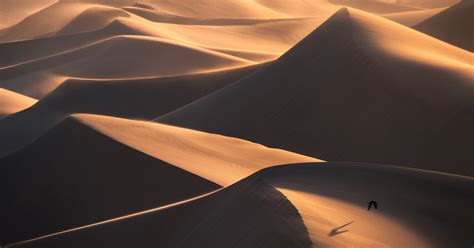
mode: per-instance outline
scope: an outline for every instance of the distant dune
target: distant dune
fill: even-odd
[[[469,51],[474,52],[474,29],[472,24],[474,21],[474,1],[470,0],[466,0],[461,2],[419,24],[414,27],[417,30],[444,41]]]
[[[261,64],[253,66],[221,71],[172,77],[122,80],[96,80],[74,79],[68,80],[53,92],[39,101],[38,103],[24,111],[0,120],[0,134],[3,142],[0,142],[0,158],[20,149],[31,143],[55,125],[62,121],[69,115],[77,113],[88,113],[117,116],[138,119],[145,119],[149,120],[172,111],[232,83],[237,80],[250,74],[267,64]]]
[[[474,64],[472,24],[474,1],[443,0],[47,0],[0,0],[0,197],[0,246],[42,248],[175,247],[302,248],[391,247],[426,248],[471,247],[474,198]]]
[[[180,126],[238,137],[333,161],[361,161],[390,164],[448,172],[465,175],[474,175],[473,168],[467,165],[474,163],[474,158],[468,147],[473,147],[473,139],[469,131],[474,123],[473,65],[472,54],[382,18],[351,9],[342,9],[330,19],[274,63],[252,75],[226,88],[160,118],[156,121]]]

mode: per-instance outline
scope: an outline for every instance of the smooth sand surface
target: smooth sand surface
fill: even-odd
[[[426,9],[410,11],[403,12],[393,13],[382,15],[383,17],[406,26],[411,27],[422,22],[431,17],[446,9],[447,8],[434,8],[432,9]]]
[[[76,113],[88,113],[110,115],[138,119],[152,119],[157,116],[165,114],[194,101],[239,79],[248,75],[267,65],[265,64],[258,65],[229,70],[171,77],[122,80],[100,80],[70,79],[50,94],[42,99],[35,105],[23,111],[0,120],[0,135],[3,139],[0,143],[0,158],[20,149],[31,143],[55,125],[65,119],[68,115]]]
[[[459,3],[415,26],[414,29],[454,45],[474,53],[474,32],[472,24],[474,21],[474,1],[470,0],[466,0],[460,3]]]
[[[221,186],[227,186],[264,168],[281,164],[322,161],[316,159],[278,149],[273,149],[243,140],[148,122],[93,115],[73,115],[50,130],[28,147],[0,160],[1,166],[1,193],[10,200],[1,207],[2,218],[13,226],[2,226],[3,242],[11,243],[36,237],[160,206],[209,192]],[[72,214],[79,211],[80,215]],[[49,221],[54,216],[55,221]],[[26,210],[29,214],[24,216]]]
[[[4,117],[11,114],[18,112],[27,108],[31,106],[37,102],[37,100],[17,93],[0,88],[0,118]]]
[[[240,81],[193,103],[157,119],[160,122],[247,139],[332,161],[364,161],[427,169],[473,176],[474,172],[470,165],[474,160],[470,147],[474,145],[470,130],[474,123],[473,54],[385,19],[353,9],[342,9],[324,24],[271,65]],[[246,99],[239,102],[233,99]]]
[[[245,247],[439,247],[462,247],[471,244],[469,224],[465,219],[472,219],[473,196],[474,182],[472,178],[381,165],[330,163],[306,164],[274,167],[265,170],[220,191],[192,200],[109,221],[50,235],[8,247],[99,247],[132,244],[142,247],[152,246],[167,247],[222,247],[230,244]],[[378,200],[378,209],[367,210],[367,203],[371,200]],[[225,210],[233,214],[221,214]],[[262,223],[271,223],[262,227]],[[447,226],[454,228],[448,231]]]
[[[470,219],[474,219],[474,154],[474,56],[472,52],[472,1],[444,0],[167,0],[0,0],[0,217],[0,246],[5,247],[138,247],[358,247],[418,247],[423,248],[470,247],[473,243]],[[378,208],[366,211],[370,200],[378,201]]]

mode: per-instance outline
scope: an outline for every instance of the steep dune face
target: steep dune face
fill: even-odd
[[[223,247],[235,245],[239,247],[419,247],[464,247],[471,242],[469,224],[465,220],[473,217],[470,210],[474,205],[473,196],[474,182],[472,178],[380,165],[333,163],[319,164],[315,163],[270,168],[217,192],[187,201],[105,222],[53,234],[13,245],[8,247],[106,247],[133,244],[139,247],[157,246],[162,247],[190,246]],[[378,207],[367,212],[367,202],[373,200],[378,201]],[[447,233],[446,226],[455,228]],[[240,242],[234,243],[238,238]]]
[[[215,190],[218,185],[159,160],[155,159],[115,141],[81,124],[77,119],[70,118],[54,128],[27,148],[11,156],[0,160],[0,171],[1,195],[9,199],[0,206],[0,217],[3,224],[0,228],[2,235],[2,245],[36,237],[152,208],[182,200]]]
[[[470,246],[471,241],[469,224],[465,220],[474,218],[471,210],[474,206],[474,182],[472,178],[378,165],[327,163],[323,165],[313,164],[272,168],[262,173],[264,181],[281,191],[300,212],[313,244],[318,247],[428,247],[434,248]],[[367,211],[368,201],[377,200],[378,208]]]
[[[0,211],[2,220],[10,224],[2,226],[2,242],[12,243],[33,238],[156,207],[186,199],[218,188],[217,184],[227,186],[263,168],[280,164],[322,161],[316,159],[276,149],[267,148],[261,145],[242,140],[152,123],[101,116],[85,115],[75,115],[62,122],[26,148],[1,160],[1,194],[9,199],[8,203],[2,205]]]
[[[257,178],[249,178],[237,184],[207,196],[153,210],[95,225],[16,244],[9,247],[105,247],[135,246],[140,247],[280,247],[293,247],[298,248],[311,247],[311,242],[298,212],[294,207],[281,193]]]
[[[474,175],[473,170],[469,166],[474,160],[468,147],[472,147],[474,138],[464,138],[474,121],[471,115],[474,105],[472,54],[384,19],[354,10],[343,9],[278,60],[268,67],[232,85],[156,120],[157,121],[246,139],[329,160],[346,161],[366,161],[429,169],[466,175]],[[458,138],[462,143],[452,142]]]
[[[167,113],[198,99],[235,81],[252,73],[266,64],[222,71],[163,78],[136,79],[124,80],[83,80],[79,79],[69,80],[35,105],[23,111],[0,120],[0,157],[4,156],[25,147],[68,116],[75,113],[88,113],[117,116],[135,119],[150,119]]]
[[[130,147],[202,177],[223,186],[229,185],[261,169],[272,166],[290,163],[299,163],[309,161],[315,162],[321,160],[277,149],[268,148],[261,145],[243,140],[186,129],[147,122],[92,115],[81,115],[77,117],[86,125]]]
[[[472,25],[474,21],[474,1],[466,0],[460,3],[459,3],[415,26],[414,29],[454,45],[472,52],[474,52],[474,33]]]
[[[4,117],[11,114],[18,112],[27,108],[31,106],[37,102],[37,100],[17,93],[0,88],[0,118]]]

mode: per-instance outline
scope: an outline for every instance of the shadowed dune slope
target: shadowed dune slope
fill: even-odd
[[[312,246],[298,212],[290,202],[278,191],[260,180],[251,177],[242,181],[237,184],[207,196],[174,205],[166,208],[153,210],[146,213],[140,214],[74,231],[55,235],[42,239],[21,243],[7,247],[105,247],[119,247],[123,246],[146,247],[279,247],[284,248],[288,247],[303,248]]]
[[[122,17],[130,17],[130,15],[124,11],[119,9],[103,6],[92,6],[84,11],[57,32],[56,35],[61,35],[79,33],[83,32],[96,30],[106,26],[112,22],[117,18]]]
[[[454,45],[472,52],[474,52],[474,30],[473,26],[474,20],[474,1],[470,0],[465,0],[432,17],[425,21],[415,26],[414,29]]]
[[[254,64],[255,62],[213,51],[165,39],[142,36],[114,36],[114,37],[74,50],[48,57],[9,67],[0,69],[0,80],[4,81],[1,86],[10,90],[23,93],[30,91],[41,95],[52,90],[69,77],[104,79],[125,79],[147,77],[169,76],[186,74],[231,68]]]
[[[388,13],[403,12],[407,11],[420,10],[416,7],[411,7],[407,5],[402,5],[385,1],[350,0],[328,0],[328,2],[342,6],[346,6],[358,9],[364,11],[374,13],[380,13],[378,14]]]
[[[94,115],[75,115],[81,122],[93,129],[123,144],[197,175],[223,186],[227,186],[261,169],[272,166],[284,164],[307,162],[317,162],[321,160],[278,149],[269,148],[262,145],[239,139],[181,128],[149,122]]]
[[[217,189],[218,185],[121,144],[89,128],[74,118],[68,118],[24,150],[0,160],[0,194],[9,200],[0,205],[2,245],[72,228],[160,206],[193,197]]]
[[[469,148],[474,146],[471,128],[474,124],[474,95],[472,54],[400,25],[376,16],[352,9],[342,9],[324,24],[275,62],[254,74],[208,96],[157,119],[160,122],[241,138],[328,160],[374,162],[435,170],[473,176],[474,157]]]
[[[267,64],[260,64],[246,67],[206,73],[160,78],[120,80],[99,80],[71,79],[67,81],[53,92],[28,109],[0,120],[0,157],[18,150],[32,142],[52,127],[60,122],[70,114],[79,113],[87,113],[107,115],[138,119],[150,119],[167,113],[198,99],[235,81],[250,74]]]
[[[474,214],[471,210],[474,206],[474,179],[446,174],[378,165],[333,163],[284,166],[272,168],[261,173],[264,181],[280,190],[300,212],[311,239],[316,247],[412,247],[427,248],[466,247],[472,243],[469,219],[474,219]],[[368,201],[377,200],[378,208],[367,211]],[[350,224],[335,231],[332,230],[346,224]]]
[[[31,106],[35,103],[37,102],[37,100],[23,95],[17,94],[17,93],[0,88],[0,118],[4,117],[11,114],[18,112]]]
[[[8,247],[109,247],[130,244],[140,247],[156,246],[163,247],[229,247],[345,247],[349,246],[358,248],[373,247],[418,247],[423,248],[462,247],[470,244],[469,225],[465,220],[473,217],[470,209],[474,207],[473,194],[474,182],[472,178],[432,172],[379,165],[332,163],[312,163],[268,168],[218,192],[192,200],[102,223],[72,230],[13,245]],[[378,201],[378,209],[367,210],[367,203],[370,199]],[[446,226],[454,228],[452,232],[446,232]]]
[[[115,36],[115,37],[69,52],[6,68],[0,69],[0,78],[5,79],[17,77],[26,72],[44,71],[65,76],[96,78],[129,78],[186,74],[206,70],[234,67],[252,64],[252,62],[224,54],[203,49],[164,39],[141,36]]]
[[[415,25],[420,23],[433,16],[446,9],[447,8],[435,8],[431,9],[425,9],[419,10],[394,13],[387,14],[381,15],[385,18],[401,24],[409,27],[413,27]]]
[[[277,149],[272,149],[247,141],[147,122],[92,115],[73,115],[49,131],[32,144],[24,149],[0,160],[1,194],[10,200],[0,207],[1,219],[10,224],[2,226],[2,242],[10,243],[40,236],[160,206],[182,200],[217,189],[220,185],[227,186],[263,168],[281,164],[322,161]]]

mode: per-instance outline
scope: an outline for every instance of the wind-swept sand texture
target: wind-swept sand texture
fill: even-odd
[[[329,20],[271,65],[236,83],[158,119],[159,122],[242,138],[328,160],[345,161],[361,161],[391,164],[448,172],[465,175],[474,175],[472,164],[474,160],[470,147],[474,146],[471,128],[474,124],[473,54],[376,16],[351,9],[342,9]]]
[[[26,96],[22,95],[0,88],[0,118],[4,117],[11,114],[18,112],[27,108],[37,102],[37,100]]]
[[[219,247],[236,245],[240,247],[345,247],[349,246],[356,247],[462,247],[470,244],[470,223],[465,221],[474,217],[470,210],[474,205],[473,195],[474,183],[472,178],[378,165],[329,163],[323,164],[314,163],[270,168],[217,192],[196,199],[101,223],[43,237],[8,247],[109,247],[131,244],[141,247],[155,246],[164,247]],[[376,210],[366,211],[366,203],[370,200],[377,200],[380,207]],[[447,232],[446,226],[455,228]]]
[[[425,21],[415,26],[414,29],[454,45],[472,52],[474,52],[474,30],[473,26],[474,20],[474,1],[470,0],[465,0],[432,17]]]
[[[88,113],[117,116],[138,119],[152,119],[157,116],[165,114],[198,99],[235,81],[250,74],[267,64],[261,64],[252,66],[222,71],[170,77],[142,79],[118,80],[93,80],[75,79],[69,80],[29,109],[0,120],[0,135],[3,139],[0,143],[0,158],[20,149],[31,143],[55,125],[65,119],[68,115],[76,113]]]
[[[40,236],[160,206],[202,194],[218,188],[218,185],[227,186],[263,168],[282,164],[321,161],[316,159],[277,149],[271,149],[248,141],[147,122],[92,115],[75,115],[62,122],[25,149],[0,160],[1,194],[10,200],[0,207],[1,219],[10,224],[2,227],[2,242],[10,243]]]

